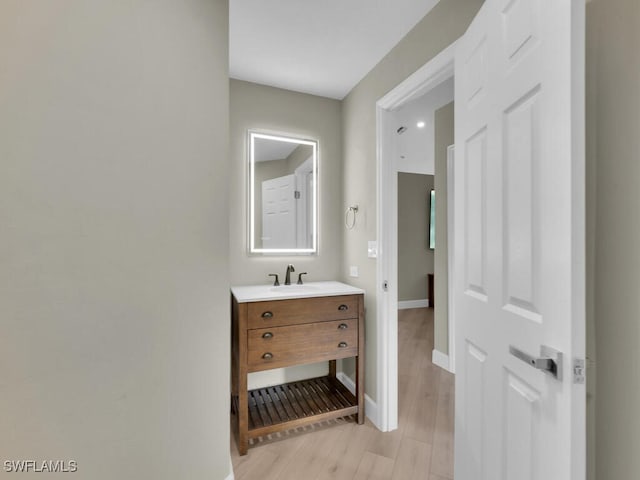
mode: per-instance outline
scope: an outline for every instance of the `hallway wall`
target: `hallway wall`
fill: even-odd
[[[434,250],[429,249],[429,195],[434,185],[434,176],[419,174],[398,172],[398,302],[427,299],[427,273],[433,273]]]
[[[78,470],[68,477],[96,480],[226,479],[230,473],[229,446],[229,403],[228,184],[228,4],[226,0],[170,0],[138,1],[66,0],[47,1],[3,0],[0,4],[0,366],[0,452],[4,461],[76,461]],[[33,471],[16,477],[42,478]]]
[[[640,304],[638,297],[640,282],[640,224],[637,213],[640,209],[640,89],[640,57],[637,52],[640,41],[640,3],[635,0],[593,0],[588,7],[587,63],[588,111],[588,181],[589,234],[596,233],[588,247],[595,256],[590,256],[588,266],[592,267],[589,286],[594,298],[593,311],[590,321],[595,325],[595,351],[591,340],[591,358],[595,360],[598,374],[595,389],[595,407],[596,475],[590,478],[600,480],[609,479],[632,480],[638,478],[640,467],[638,448],[640,444],[640,328]]]
[[[449,297],[448,232],[448,185],[447,152],[448,147],[454,144],[454,103],[452,102],[435,112],[435,178],[436,200],[436,225],[435,276],[434,294],[435,298],[434,321],[434,349],[445,355],[449,354]]]

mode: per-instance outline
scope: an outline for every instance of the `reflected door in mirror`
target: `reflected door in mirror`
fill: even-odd
[[[280,248],[297,248],[296,232],[297,222],[296,202],[295,195],[296,188],[295,181],[295,175],[288,175],[280,177],[262,181],[262,246],[267,249]]]

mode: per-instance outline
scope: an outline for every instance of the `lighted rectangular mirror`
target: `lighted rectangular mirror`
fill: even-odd
[[[271,134],[254,131],[248,131],[249,171],[249,252],[254,253],[277,254],[312,254],[317,252],[317,179],[318,145],[316,141],[297,138],[292,136]]]

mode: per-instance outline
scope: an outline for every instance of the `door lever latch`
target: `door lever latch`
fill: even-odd
[[[533,356],[515,347],[511,346],[509,348],[509,352],[517,358],[523,361],[536,369],[541,370],[559,380],[562,381],[562,353],[552,348],[545,345],[542,345],[540,349],[540,356],[538,357]]]

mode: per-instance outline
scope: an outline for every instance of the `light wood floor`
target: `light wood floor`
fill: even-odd
[[[367,420],[364,425],[357,425],[353,418],[342,419],[273,436],[253,445],[246,456],[238,456],[234,435],[230,441],[235,480],[361,480],[365,479],[420,480],[448,480],[453,478],[454,379],[452,375],[430,363],[433,346],[433,309],[399,310],[399,379],[399,428],[392,432],[382,433]]]

